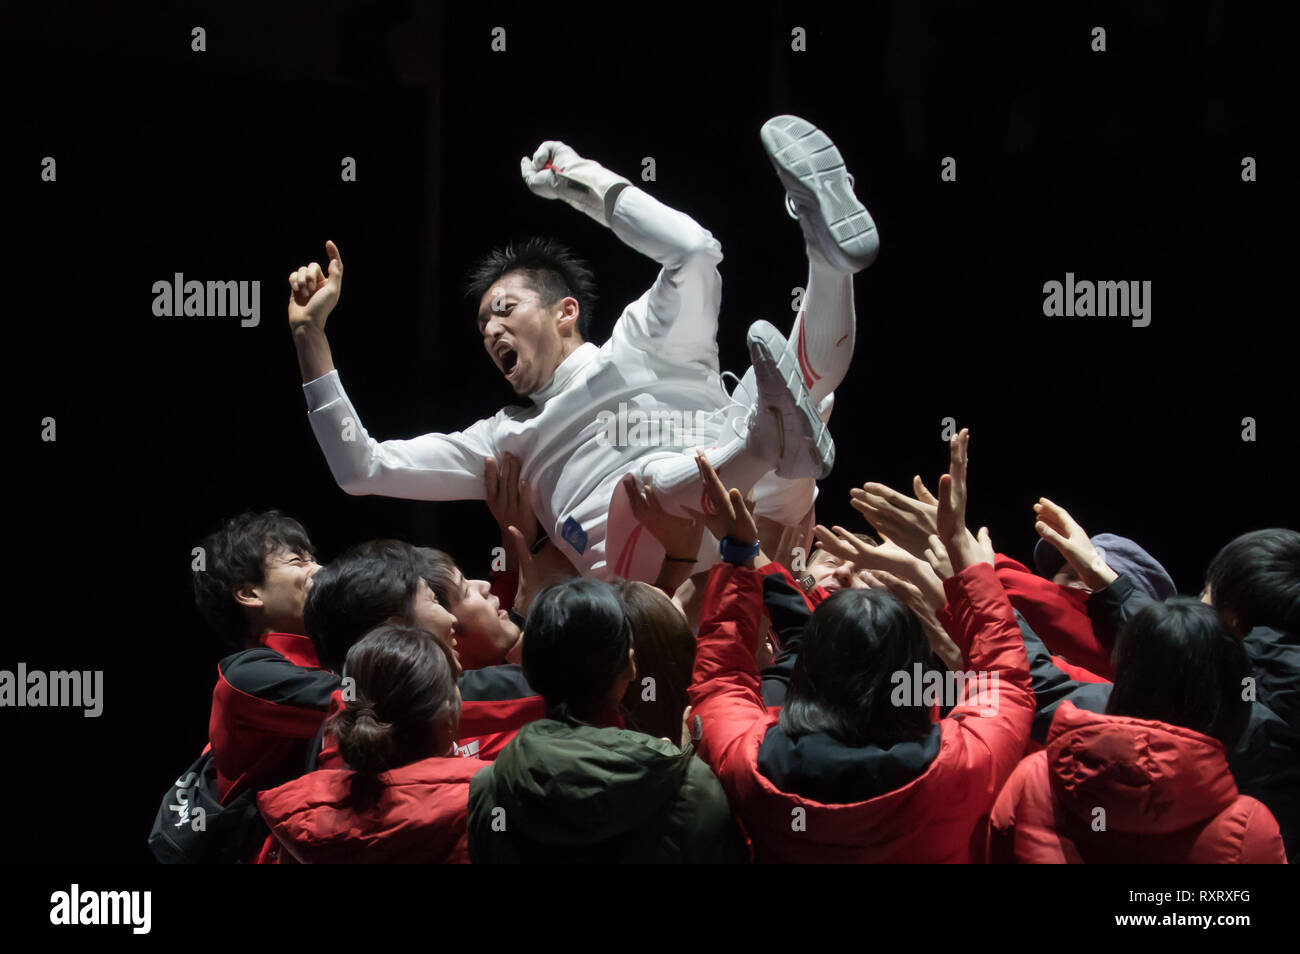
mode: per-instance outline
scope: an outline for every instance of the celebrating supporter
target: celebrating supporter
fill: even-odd
[[[1267,807],[1238,790],[1224,750],[1234,745],[1250,718],[1250,704],[1242,698],[1251,667],[1241,643],[1228,633],[1214,610],[1189,598],[1146,605],[1122,629],[1115,651],[1116,680],[1103,713],[1089,712],[1064,701],[1052,721],[1045,750],[1023,760],[999,795],[990,820],[989,857],[994,861],[1123,863],[1284,862],[1285,854],[1277,823]]]
[[[999,788],[1018,762],[1029,734],[1032,704],[1024,652],[1011,607],[995,577],[985,546],[965,529],[967,432],[963,431],[951,443],[950,472],[940,480],[936,543],[943,547],[955,573],[943,582],[945,623],[971,668],[985,674],[987,691],[962,694],[950,716],[936,723],[925,693],[898,692],[899,682],[920,674],[930,651],[920,622],[896,596],[876,589],[839,591],[818,606],[806,628],[784,708],[778,717],[765,708],[753,656],[761,582],[754,568],[757,533],[740,493],[725,493],[715,474],[706,484],[712,503],[711,530],[723,539],[724,563],[711,572],[690,697],[702,724],[701,755],[714,767],[750,838],[758,861],[968,861]]]
[[[314,561],[314,548],[301,524],[275,510],[235,516],[203,542],[206,567],[193,573],[196,604],[207,621],[240,650],[220,660],[209,725],[209,738],[221,802],[226,803],[244,793],[279,783],[301,772],[310,741],[316,736],[339,679],[321,665],[313,642],[304,634],[304,608],[309,587],[320,566]]]
[[[544,696],[548,717],[526,724],[487,770],[474,777],[469,800],[470,854],[474,862],[722,862],[747,860],[747,850],[719,783],[685,738],[683,745],[622,727],[620,706],[637,677],[633,618],[613,585],[593,579],[577,579],[551,586],[539,594],[530,609],[522,662],[528,681]]]
[[[470,780],[486,763],[456,755],[461,703],[457,688],[455,660],[446,644],[423,630],[403,625],[388,625],[373,630],[348,650],[343,671],[355,686],[355,698],[329,721],[348,769],[320,769],[259,795],[259,806],[273,837],[261,860],[315,863],[466,863],[466,808]]]
[[[397,540],[378,540],[358,545],[317,572],[306,603],[304,620],[321,662],[339,672],[350,648],[371,630],[387,623],[402,623],[420,628],[447,642],[454,651],[456,643],[451,633],[456,621],[446,607],[440,603],[419,570],[426,564],[413,546]]]
[[[1284,657],[1265,655],[1257,669],[1252,658],[1251,682],[1242,685],[1239,694],[1248,706],[1248,721],[1236,739],[1225,741],[1227,762],[1240,793],[1264,803],[1276,818],[1289,856],[1294,858],[1300,845],[1300,734],[1270,707],[1279,696],[1264,689],[1264,683],[1286,671]],[[1109,641],[1140,613],[1153,605],[1150,588],[1136,586],[1130,572],[1116,573],[1077,524],[1067,512],[1046,500],[1035,506],[1040,515],[1050,512],[1052,524],[1065,532],[1045,528],[1044,537],[1079,579],[1086,579],[1092,591],[1087,609],[1097,632]],[[1050,656],[1032,629],[1022,622],[1036,703],[1033,737],[1039,743],[1047,741],[1054,718],[1067,701],[1074,708],[1094,713],[1106,713],[1115,686],[1104,680],[1078,680]],[[1258,587],[1251,575],[1270,576],[1269,562],[1261,555],[1244,574],[1243,584],[1257,592],[1273,592],[1283,580],[1272,579]],[[1278,631],[1262,629],[1255,634],[1257,639]],[[1234,618],[1236,612],[1220,613],[1221,617]],[[1292,685],[1297,673],[1292,669],[1289,677]],[[1231,552],[1236,541],[1220,552]],[[1138,657],[1129,654],[1130,663]]]
[[[458,622],[435,596],[435,587],[442,589],[463,578],[458,568],[438,551],[393,540],[381,540],[359,545],[321,570],[313,586],[306,609],[307,627],[313,638],[326,645],[321,653],[335,661],[366,633],[384,624],[401,624],[422,628],[447,643],[453,653],[463,703],[459,718],[461,755],[492,758],[524,723],[544,713],[540,697],[529,687],[518,664],[501,664],[463,671],[457,654],[459,642],[455,633]],[[317,767],[340,767],[344,757],[328,729],[318,741]],[[330,702],[330,714],[335,714],[348,704],[340,691]],[[506,620],[496,620],[498,632],[505,627]],[[492,629],[493,620],[486,619],[487,628]]]

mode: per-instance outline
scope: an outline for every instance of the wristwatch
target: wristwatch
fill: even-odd
[[[720,542],[720,555],[723,561],[737,565],[743,564],[755,558],[760,550],[760,544],[756,541],[750,544],[738,542],[729,537],[724,537]]]

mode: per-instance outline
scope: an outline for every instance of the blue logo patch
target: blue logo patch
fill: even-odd
[[[569,517],[562,526],[561,531],[562,538],[579,554],[584,553],[588,542],[588,536],[581,526],[573,517]]]

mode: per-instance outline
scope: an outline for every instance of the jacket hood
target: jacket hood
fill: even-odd
[[[942,739],[941,726],[935,723],[925,738],[917,742],[901,742],[885,748],[876,745],[852,746],[842,743],[828,733],[816,732],[792,739],[776,724],[768,730],[759,749],[758,770],[782,791],[825,804],[846,804],[866,801],[900,788],[925,773],[938,755]]]
[[[1223,746],[1214,739],[1185,728],[1154,721],[1086,712],[1067,701],[1061,705],[1050,729],[1046,747],[1051,787],[1067,811],[1082,822],[1092,824],[1096,808],[1104,808],[1107,830],[1148,834],[1170,833],[1210,819],[1234,803],[1239,791],[1229,770]]]
[[[542,719],[526,724],[496,759],[490,776],[494,803],[504,809],[512,827],[529,838],[554,844],[575,845],[597,844],[643,826],[675,797],[684,783],[693,755],[664,740],[626,729],[596,727],[572,721]]]
[[[464,859],[469,781],[488,763],[457,757],[437,757],[418,761],[376,776],[373,796],[364,794],[358,773],[348,770],[318,770],[258,795],[258,803],[264,819],[277,838],[294,857],[305,863],[354,863],[363,849],[365,861],[381,863],[425,863]]]

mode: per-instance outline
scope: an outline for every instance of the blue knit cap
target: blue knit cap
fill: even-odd
[[[1117,573],[1128,576],[1139,590],[1155,600],[1162,601],[1176,595],[1177,589],[1169,574],[1159,562],[1133,540],[1113,534],[1101,533],[1090,538],[1093,545],[1102,555],[1107,565]],[[1036,572],[1049,580],[1065,565],[1064,557],[1049,541],[1040,538],[1034,547],[1033,560]]]

